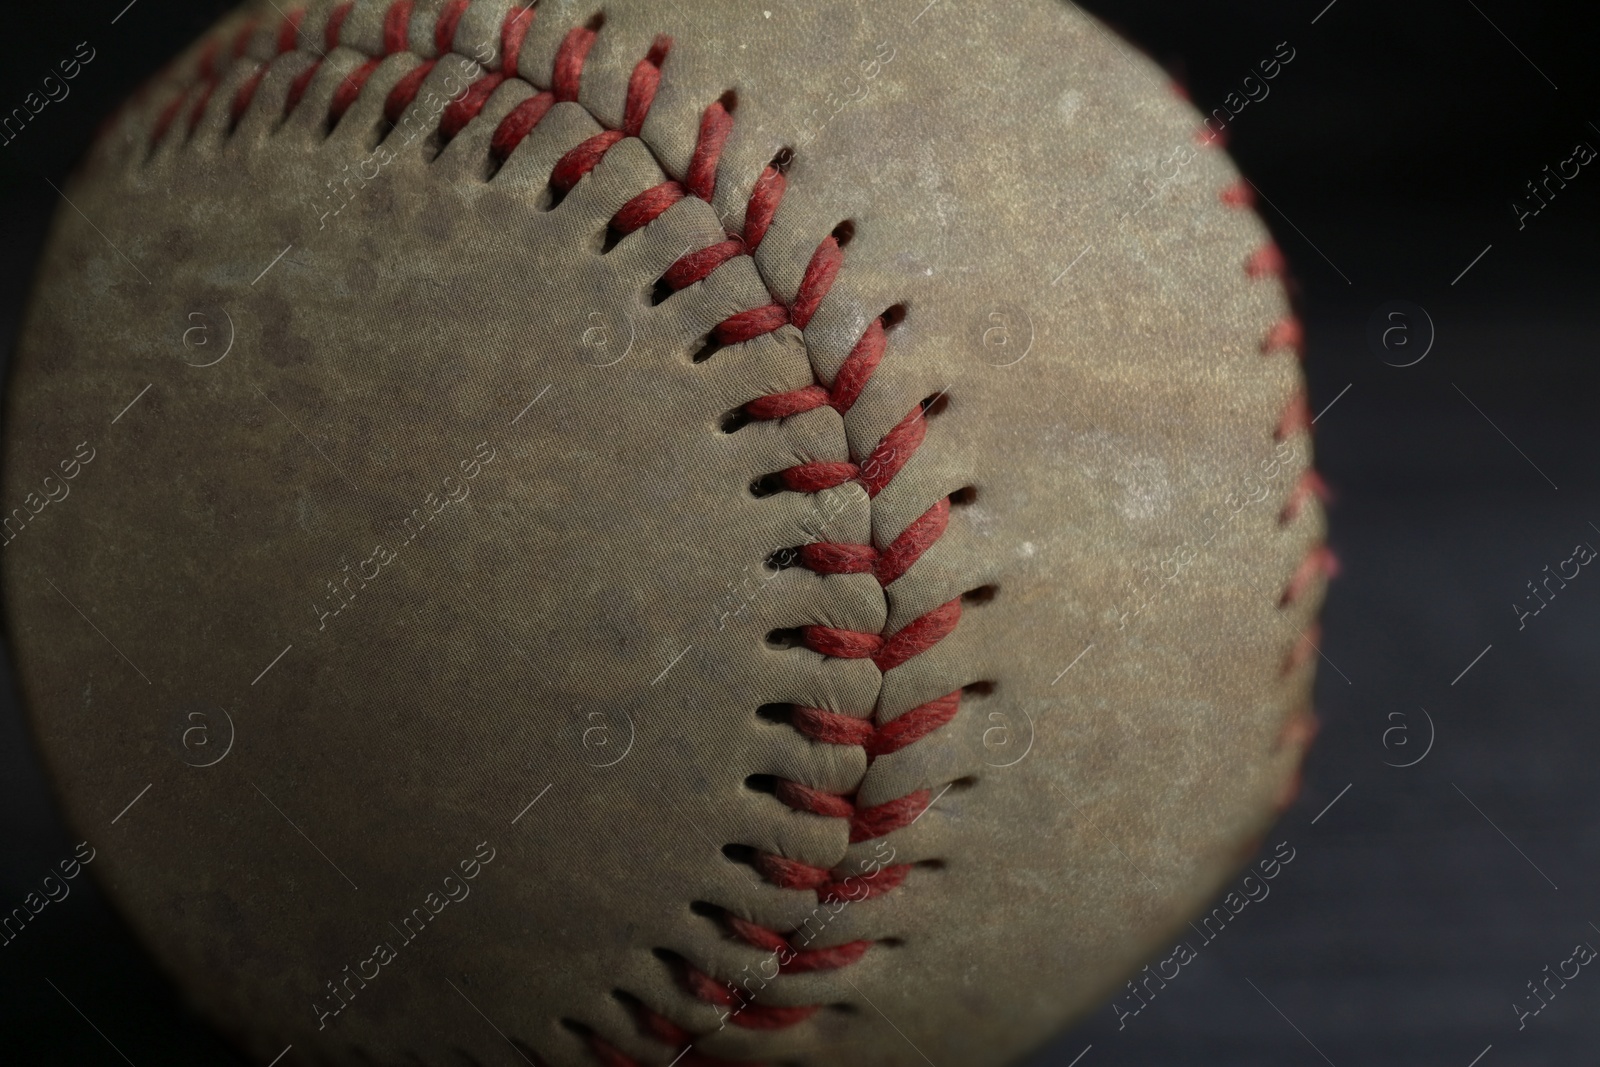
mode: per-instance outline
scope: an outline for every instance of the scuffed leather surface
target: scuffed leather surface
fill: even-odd
[[[298,110],[280,121],[289,84],[313,53],[278,58],[235,131],[226,104],[271,48],[276,12],[223,77],[191,137],[185,112],[152,154],[149,133],[177,86],[193,81],[194,52],[117,117],[70,188],[39,275],[6,401],[5,506],[86,440],[96,459],[3,550],[7,624],[38,735],[71,820],[99,850],[98,877],[195,1003],[262,1058],[282,1050],[321,1062],[525,1063],[592,1063],[568,1018],[650,1064],[678,1053],[638,1033],[618,989],[704,1036],[695,1047],[720,1056],[795,1064],[1004,1064],[1104,997],[1229,877],[1299,755],[1274,741],[1309,693],[1311,670],[1281,671],[1321,592],[1280,610],[1278,594],[1323,528],[1315,505],[1284,527],[1277,515],[1310,455],[1306,437],[1270,479],[1274,427],[1299,382],[1293,357],[1261,354],[1262,336],[1288,310],[1281,289],[1242,270],[1268,236],[1256,218],[1217,202],[1234,174],[1221,152],[1201,149],[1144,211],[1118,222],[1129,182],[1189,143],[1197,118],[1150,65],[1077,10],[1045,0],[1002,5],[859,5],[609,4],[576,103],[560,104],[490,181],[484,164],[494,123],[549,78],[556,46],[593,8],[542,4],[512,80],[436,159],[425,137],[402,147],[340,214],[320,219],[322,193],[374,150],[385,93],[420,57],[391,55],[331,134],[324,121],[337,80],[380,49],[383,5],[359,3]],[[690,909],[702,900],[779,929],[815,912],[813,894],[775,888],[721,852],[726,843],[853,867],[885,844],[916,867],[900,890],[841,910],[820,943],[884,940],[846,970],[777,978],[760,1001],[834,1006],[787,1031],[728,1029],[675,981],[658,948],[730,980],[765,957]],[[812,538],[885,544],[941,496],[972,486],[943,539],[886,592],[867,576],[764,570],[769,554]],[[762,704],[787,701],[888,720],[929,698],[983,681],[945,729],[876,763],[756,715]],[[857,487],[753,498],[751,480],[799,462],[861,456],[921,398],[949,397],[907,468],[871,504]],[[767,644],[769,630],[818,623],[876,632],[991,584],[947,640],[893,672]],[[721,433],[720,418],[749,399],[829,378],[872,316],[905,305],[875,378],[857,405]],[[690,199],[604,252],[606,221],[633,194],[685,170],[703,108],[731,88],[739,101],[712,205]],[[691,361],[717,321],[794,291],[815,245],[845,219],[856,225],[839,280],[811,323]],[[654,306],[651,285],[678,256],[737,229],[755,177],[782,147],[796,150],[783,206],[757,254]],[[843,823],[791,810],[745,782],[771,774],[878,802],[959,781],[913,825],[881,841],[848,845]],[[643,138],[622,143],[553,210],[544,184],[556,158],[620,116],[629,72],[659,32],[675,39]],[[324,1029],[311,1005],[484,841],[496,858]],[[179,741],[192,708],[227,709],[237,736],[226,760],[196,769]],[[1218,513],[1229,521],[1155,601],[1125,619],[1134,589]],[[504,3],[473,3],[455,47],[495,65]],[[327,583],[369,568],[379,544],[395,555],[335,616]],[[228,317],[234,349],[213,367],[189,330],[203,321],[220,346]],[[410,43],[429,57],[436,4],[419,3]],[[465,487],[410,540],[403,518]],[[447,57],[428,84],[479,70]],[[301,41],[320,41],[323,4],[307,15]],[[1233,510],[1252,474],[1267,498]]]

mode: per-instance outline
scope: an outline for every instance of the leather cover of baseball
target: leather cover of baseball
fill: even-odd
[[[1101,1003],[1246,862],[1290,791],[1309,731],[1314,625],[1327,559],[1282,263],[1226,155],[1156,66],[1064,2],[695,3],[362,2],[289,10],[254,2],[216,27],[113,117],[65,193],[27,314],[6,402],[5,616],[27,705],[62,801],[111,897],[195,1004],[261,1062],[344,1064],[1004,1064]]]

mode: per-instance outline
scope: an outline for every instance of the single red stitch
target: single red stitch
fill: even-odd
[[[1287,262],[1282,252],[1276,244],[1267,244],[1252,254],[1245,266],[1246,274],[1253,279],[1268,276],[1281,276],[1287,271]]]
[[[177,95],[161,112],[153,128],[151,140],[152,146],[159,144],[171,125],[188,96],[188,91],[184,90]]]
[[[1316,642],[1320,635],[1320,626],[1314,622],[1306,631],[1302,632],[1286,658],[1281,673],[1286,676],[1297,670],[1317,654]]]
[[[611,225],[621,234],[628,234],[644,227],[673,205],[683,199],[687,195],[679,183],[669,180],[642,192],[631,199],[620,208],[611,221]]]
[[[694,1035],[674,1022],[639,1002],[634,1006],[640,1027],[644,1032],[662,1042],[676,1046],[686,1045],[693,1040]]]
[[[1301,597],[1306,590],[1319,579],[1337,576],[1339,566],[1337,558],[1330,548],[1323,543],[1313,547],[1301,561],[1281,596],[1279,603],[1280,608],[1289,606]]]
[[[1309,432],[1311,425],[1311,417],[1304,391],[1298,388],[1288,403],[1274,432],[1275,440],[1281,442],[1296,433],[1304,431]]]
[[[909,864],[882,867],[871,875],[849,876],[841,880],[832,880],[816,888],[818,900],[823,903],[848,903],[864,901],[886,894],[896,889],[903,883],[911,868]],[[862,890],[859,894],[855,891],[858,887]]]
[[[931,648],[955,629],[961,615],[961,600],[956,598],[919,617],[885,640],[882,647],[872,658],[879,670],[886,673]]]
[[[778,798],[792,808],[831,818],[850,819],[856,815],[856,809],[850,797],[827,793],[799,783],[787,780],[780,780],[776,792]]]
[[[638,137],[659,86],[662,65],[673,41],[668,35],[657,35],[649,52],[636,66],[631,77],[625,101],[623,131],[627,136]]]
[[[732,128],[732,116],[719,100],[707,107],[703,113],[695,149],[684,179],[684,184],[691,194],[710,203],[713,197],[716,173],[722,150]]]
[[[861,481],[870,497],[876,497],[900,471],[923,441],[926,433],[926,418],[920,405],[915,407],[894,427],[884,436],[862,467]]]
[[[862,544],[814,542],[800,547],[799,560],[809,569],[820,574],[840,574],[875,573],[880,555],[873,546]]]
[[[759,853],[756,858],[756,867],[766,880],[782,888],[790,889],[819,890],[833,882],[832,871],[769,853]]]
[[[1305,504],[1313,496],[1325,503],[1330,500],[1331,492],[1320,474],[1313,468],[1307,468],[1293,489],[1279,516],[1279,525],[1286,525],[1298,517]]]
[[[217,85],[217,81],[213,80],[203,84],[199,95],[190,114],[188,122],[188,132],[192,135],[202,119],[206,109]]]
[[[401,78],[392,89],[386,99],[384,113],[388,121],[397,124],[414,101],[424,81],[434,68],[437,61],[431,59],[424,61]]]
[[[337,6],[330,14],[324,32],[324,38],[325,48],[331,51],[339,46],[342,27],[354,5],[352,1]]]
[[[625,138],[621,130],[604,130],[581,143],[562,156],[553,169],[549,181],[551,187],[563,193],[568,192],[585,175],[597,165],[609,149]]]
[[[788,1007],[758,1004],[752,1001],[741,1001],[734,988],[686,964],[683,968],[685,984],[696,997],[708,1003],[735,1009],[725,1020],[746,1029],[769,1030],[789,1027],[809,1019],[820,1009],[820,1005]]]
[[[1255,190],[1242,178],[1231,183],[1220,192],[1219,197],[1222,203],[1232,208],[1243,210],[1252,209],[1255,203]]]
[[[266,72],[267,67],[263,66],[257,70],[243,83],[235,94],[230,106],[230,122],[233,126],[237,126],[250,106]]]
[[[878,634],[820,625],[809,625],[801,628],[802,642],[808,648],[825,656],[844,659],[867,659],[875,657],[884,647],[885,638]]]
[[[236,36],[232,47],[232,59],[242,58],[248,49],[254,34],[260,24],[259,19],[251,18],[245,22]]]
[[[808,737],[823,743],[854,746],[865,748],[873,740],[876,730],[871,721],[811,707],[797,707],[794,711],[792,721],[795,728]]]
[[[591,1052],[603,1067],[641,1067],[636,1060],[617,1049],[594,1033],[590,1032],[586,1036],[586,1040]]]
[[[434,38],[436,52],[442,56],[453,51],[454,38],[461,19],[469,7],[469,0],[450,0],[443,8],[435,25]]]
[[[298,106],[321,65],[321,60],[317,60],[295,77],[290,86],[285,102],[284,112],[285,116],[291,114]]]
[[[830,390],[833,397],[832,404],[841,414],[849,411],[880,363],[886,348],[887,338],[882,317],[872,321],[838,371]]]
[[[481,77],[470,86],[466,93],[446,106],[441,115],[439,130],[445,141],[451,141],[479,114],[493,93],[506,78],[502,73],[494,72]]]
[[[557,101],[576,101],[579,95],[582,67],[597,36],[594,31],[585,27],[573,27],[565,37],[557,52],[552,79],[552,89]]]
[[[220,41],[216,38],[212,38],[205,45],[199,58],[197,73],[199,78],[206,81],[215,80],[218,76],[216,62],[220,49]]]
[[[371,75],[380,65],[381,59],[369,59],[343,79],[336,88],[330,102],[329,113],[330,124],[336,124],[360,95]]]
[[[1280,320],[1271,327],[1263,341],[1261,348],[1263,354],[1270,354],[1277,351],[1289,350],[1295,353],[1297,357],[1303,357],[1305,338],[1303,325],[1298,318],[1291,316]]]
[[[856,464],[837,461],[816,461],[794,466],[779,473],[784,489],[794,492],[816,493],[854,481],[860,476],[860,469]]]
[[[786,178],[780,170],[769,164],[755,183],[747,205],[744,229],[744,238],[751,248],[758,247],[765,235],[786,189]]]
[[[383,29],[383,46],[385,54],[394,54],[408,49],[408,34],[413,5],[412,0],[394,0],[386,10]]]
[[[510,74],[516,74],[522,44],[536,14],[536,9],[530,5],[510,10],[502,23],[501,38],[501,70]]]
[[[828,390],[819,385],[808,385],[787,393],[771,394],[745,404],[745,412],[757,420],[781,419],[829,405],[831,400]]]
[[[1300,761],[1304,759],[1304,753],[1320,730],[1320,722],[1313,712],[1308,708],[1291,716],[1282,726],[1275,748],[1293,747],[1300,750]],[[1291,806],[1303,787],[1303,763],[1297,761],[1296,766],[1275,797],[1273,807],[1279,815]]]
[[[941,497],[931,508],[907,527],[880,555],[876,569],[877,578],[881,585],[888,586],[904,574],[929,547],[943,535],[948,524],[950,506],[948,498]]]
[[[552,93],[541,92],[522,101],[501,121],[491,139],[491,152],[496,161],[502,164],[507,160],[515,149],[548,112],[556,100]]]
[[[818,246],[809,262],[789,312],[790,321],[799,329],[804,329],[831,288],[842,265],[843,255],[836,239],[830,235]]]
[[[789,321],[788,309],[775,303],[769,305],[744,311],[730,317],[716,327],[714,334],[717,340],[724,345],[737,344],[777,330]]]
[[[282,54],[294,51],[297,46],[299,29],[306,13],[304,8],[299,8],[291,11],[284,16],[278,34],[276,43],[278,53]]]
[[[726,922],[737,937],[754,947],[779,956],[778,968],[780,973],[806,973],[837,969],[857,962],[873,946],[871,941],[859,940],[832,947],[815,949],[797,949],[787,937],[757,924],[729,914]]]
[[[675,291],[680,290],[705,278],[718,267],[729,260],[747,254],[745,243],[736,238],[730,238],[699,251],[682,256],[663,276],[663,282]]]
[[[864,747],[869,760],[898,751],[932,733],[950,722],[959,711],[961,690],[956,691],[928,702],[897,717],[885,725],[876,729],[872,738]]]
[[[920,789],[911,793],[870,808],[858,809],[850,821],[849,842],[856,843],[881,837],[910,825],[918,819],[928,808],[932,799],[931,790]]]

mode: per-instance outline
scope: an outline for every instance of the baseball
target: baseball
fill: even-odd
[[[260,1064],[1006,1065],[1113,998],[1128,1013],[1185,923],[1225,922],[1242,871],[1291,862],[1294,844],[1269,835],[1310,739],[1317,610],[1330,569],[1284,265],[1215,129],[1136,48],[1060,0],[761,4],[461,0],[262,3],[225,18],[113,115],[63,194],[21,333],[5,410],[4,616],[26,705],[69,821],[94,854],[93,875],[193,1005]]]

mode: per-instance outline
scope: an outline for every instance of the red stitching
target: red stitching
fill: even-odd
[[[374,58],[368,60],[342,80],[336,88],[331,100],[329,110],[329,123],[336,123],[356,100],[373,72],[377,69],[382,61]]]
[[[1263,341],[1261,348],[1263,355],[1283,350],[1292,350],[1298,358],[1303,356],[1305,338],[1303,325],[1298,318],[1290,316],[1275,323],[1270,329]]]
[[[297,9],[286,14],[280,26],[277,41],[277,50],[279,54],[287,53],[295,50],[298,42],[299,29],[305,15],[305,9]]]
[[[434,37],[435,51],[441,55],[449,53],[453,50],[454,37],[462,17],[468,8],[470,0],[450,0],[442,10],[435,26]]]
[[[258,19],[250,18],[243,25],[235,37],[232,50],[232,58],[236,60],[244,56],[256,30],[260,24]]]
[[[383,45],[385,54],[394,54],[408,49],[408,33],[413,5],[412,0],[395,0],[385,12],[383,32]]]
[[[948,724],[960,711],[959,688],[876,726],[870,719],[809,707],[793,709],[794,729],[817,742],[860,747],[870,762],[915,743]],[[685,197],[713,200],[722,154],[734,124],[735,100],[731,94],[705,107],[685,174],[634,195],[612,218],[613,229],[625,234],[644,227]],[[793,561],[819,574],[863,573],[886,587],[902,577],[947,528],[950,504],[941,498],[886,546],[821,542],[800,547]],[[957,628],[963,606],[957,597],[891,632],[869,633],[817,625],[801,627],[801,643],[822,656],[869,659],[885,673],[930,649]],[[883,491],[919,448],[926,434],[926,414],[919,403],[861,459],[807,462],[778,473],[780,484],[793,491],[816,492],[855,481],[872,498]],[[831,290],[845,261],[839,237],[829,235],[814,249],[793,299],[739,311],[715,326],[711,336],[723,345],[742,343],[790,325],[804,331]],[[880,316],[869,323],[831,381],[750,400],[743,409],[751,420],[781,419],[825,406],[848,413],[886,354],[886,320]],[[551,171],[550,185],[557,194],[570,190],[624,138],[638,136],[647,122],[673,42],[659,35],[630,76],[620,128],[604,130],[567,152]],[[662,276],[671,291],[698,283],[732,259],[749,255],[766,235],[786,190],[787,150],[763,170],[749,195],[742,232],[681,256]],[[598,21],[567,31],[553,61],[550,88],[521,101],[496,126],[490,140],[490,154],[503,164],[557,102],[578,100],[584,66],[600,28]],[[779,781],[777,799],[801,812],[846,820],[851,843],[883,837],[916,822],[932,801],[928,788],[864,808],[852,794],[830,794],[798,782]],[[870,875],[849,875],[773,854],[757,853],[753,865],[773,885],[814,892],[822,904],[852,903],[893,892],[909,875],[910,864],[880,867]],[[460,134],[515,71],[534,11],[527,7],[510,10],[500,25],[501,67],[482,76],[439,114],[439,134],[447,141]],[[684,963],[680,977],[695,998],[727,1009],[734,1025],[759,1030],[793,1026],[813,1016],[821,1005],[777,1006],[755,1003],[733,986]],[[782,973],[825,971],[852,965],[872,947],[868,940],[811,950],[794,943],[791,935],[727,915],[724,923],[735,938],[782,955]],[[369,57],[334,89],[328,119],[335,123],[361,95],[384,56],[407,50],[415,8],[411,0],[398,0],[385,8],[381,55]],[[386,94],[384,114],[395,123],[412,103],[438,60],[424,58]],[[433,27],[433,45],[440,56],[451,51],[468,3],[454,0],[443,5]],[[200,54],[200,87],[189,122],[198,123],[220,78],[215,41]],[[641,1004],[637,1011],[642,1032],[680,1045],[694,1039],[691,1033]],[[304,12],[286,14],[275,35],[281,54],[296,50]],[[319,59],[292,79],[284,114],[297,109],[321,65]],[[337,48],[352,3],[333,9],[322,33],[327,49]],[[230,108],[235,122],[251,107],[264,67],[237,92]],[[636,1067],[632,1059],[591,1033],[589,1047],[605,1063]],[[185,91],[162,114],[151,142],[159,142],[176,114],[194,94]],[[713,1062],[696,1054],[689,1062]]]
[[[1257,250],[1248,260],[1245,267],[1246,274],[1253,279],[1269,276],[1283,276],[1287,269],[1287,261],[1279,248],[1274,244],[1268,244]]]
[[[1255,191],[1242,177],[1224,188],[1219,195],[1221,202],[1230,207],[1241,210],[1245,210],[1253,208],[1255,201]]]
[[[230,105],[230,122],[234,127],[241,121],[244,114],[250,106],[266,72],[266,67],[261,67],[244,82],[236,93]]]
[[[292,82],[286,97],[284,111],[285,117],[297,109],[306,91],[321,65],[321,60],[317,60],[296,76]],[[159,141],[159,134],[153,139]]]
[[[466,125],[480,113],[494,91],[505,79],[505,74],[495,72],[486,75],[472,84],[460,98],[451,102],[442,112],[438,131],[446,142],[453,140]],[[464,4],[467,0],[459,0]]]
[[[424,81],[434,68],[438,60],[429,59],[423,62],[400,79],[392,89],[386,99],[384,111],[386,119],[392,123],[399,123],[406,110],[412,104]]]
[[[541,92],[524,100],[502,120],[491,138],[491,153],[498,163],[504,163],[523,139],[542,119],[556,100],[552,93]]]
[[[338,47],[339,39],[343,24],[354,5],[353,2],[347,2],[335,8],[330,14],[324,33],[325,48],[330,51]]]
[[[501,70],[516,74],[522,44],[536,14],[536,10],[532,5],[519,8],[515,8],[508,12],[503,21],[501,35]]]
[[[672,44],[672,39],[666,35],[657,35],[647,56],[637,64],[631,77],[627,92],[622,130],[627,136],[638,137],[659,86],[661,66]]]
[[[567,34],[557,52],[552,79],[552,89],[557,100],[562,102],[576,101],[578,97],[582,68],[597,35],[595,31],[586,27],[574,27]]]

